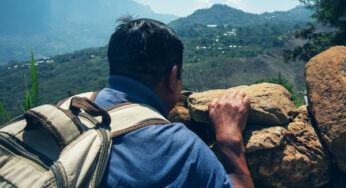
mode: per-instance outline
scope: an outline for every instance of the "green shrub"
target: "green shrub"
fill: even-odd
[[[263,83],[265,82],[270,83],[278,84],[283,86],[284,87],[291,93],[293,102],[294,102],[297,107],[301,106],[305,104],[304,99],[304,97],[303,93],[299,92],[297,92],[293,91],[293,88],[295,86],[291,83],[285,78],[284,79],[281,75],[281,71],[280,73],[279,71],[278,78],[276,78],[260,79],[255,81],[254,84]]]

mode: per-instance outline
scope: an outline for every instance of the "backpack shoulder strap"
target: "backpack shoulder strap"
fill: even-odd
[[[71,103],[71,99],[74,97],[82,97],[82,98],[84,97],[89,99],[93,102],[94,102],[98,93],[98,91],[94,92],[88,92],[75,95],[64,99],[57,104],[57,106],[63,109],[69,109],[70,103]]]
[[[112,138],[117,136],[131,132],[138,129],[150,125],[167,124],[171,123],[155,109],[149,106],[144,104],[128,103],[121,103],[123,104],[116,105],[107,109],[110,115],[112,120],[110,125],[111,131],[111,136]]]
[[[112,106],[106,109],[111,118],[110,129],[110,134],[112,138],[120,135],[125,134],[146,126],[148,125],[167,124],[171,123],[155,109],[147,105],[127,102]],[[57,106],[63,109],[70,109],[71,99],[74,97],[78,97],[90,99],[93,103],[98,93],[99,92],[89,92],[85,93],[79,94],[63,100]],[[94,118],[99,121],[100,121],[100,118]]]

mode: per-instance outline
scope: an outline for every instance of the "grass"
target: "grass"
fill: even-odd
[[[0,109],[2,113],[9,122],[11,119],[10,117],[3,106],[1,102],[0,105]]]
[[[29,87],[28,88],[27,76],[26,74],[24,74],[24,79],[26,91],[25,98],[25,104],[24,106],[20,104],[20,108],[25,112],[33,107],[37,106],[38,94],[38,83],[37,79],[36,68],[33,51],[31,49],[31,93]],[[11,120],[11,119],[1,102],[0,103],[0,110],[4,117],[9,121]],[[31,95],[32,93],[32,97]],[[32,99],[33,97],[33,101]]]
[[[38,83],[37,79],[36,68],[33,52],[32,48],[31,50],[31,70],[32,86],[33,103],[34,106],[37,106],[38,94]]]
[[[292,83],[289,83],[289,81],[281,76],[281,72],[279,72],[278,77],[278,78],[260,79],[255,81],[255,84],[266,82],[269,83],[279,84],[286,88],[291,94],[292,95],[292,99],[294,103],[297,107],[301,106],[305,104],[304,99],[304,95],[301,93],[293,91],[293,87],[294,87]]]

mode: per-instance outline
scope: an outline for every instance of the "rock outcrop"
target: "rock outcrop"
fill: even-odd
[[[312,126],[305,106],[296,109],[289,97],[285,103],[289,103],[294,116],[289,116],[287,112],[285,118],[286,125],[279,121],[271,121],[265,126],[262,119],[260,124],[256,124],[254,118],[253,122],[249,123],[244,133],[244,138],[247,160],[251,174],[257,186],[268,187],[319,187],[326,184],[330,181],[329,168],[330,160],[313,127]],[[184,122],[186,126],[198,135],[211,147],[215,141],[211,125],[207,122],[197,121],[189,115],[194,116],[193,112],[189,112],[191,97],[196,101],[196,96],[201,96],[207,92],[199,93],[183,92],[180,98],[180,102],[170,113],[170,120]],[[286,91],[279,86],[272,84],[260,84],[252,86],[241,86],[242,89],[256,88],[256,91],[262,91],[261,100],[267,101],[273,101],[271,94],[264,94],[264,91],[273,92],[270,88],[281,88],[276,90],[276,96],[283,96],[287,95]],[[209,91],[205,101],[211,101],[213,98],[222,96],[227,91],[238,90],[239,87],[234,89]],[[283,112],[287,109],[277,106],[277,110],[271,112]],[[204,101],[203,106],[209,103]],[[252,108],[258,103],[253,103]],[[247,94],[252,93],[248,89]],[[276,117],[272,114],[270,117]],[[256,107],[260,109],[258,104]]]
[[[222,90],[212,90],[199,93],[195,93],[189,96],[188,101],[188,105],[190,112],[191,117],[194,121],[204,123],[210,123],[208,115],[208,105],[214,98],[218,98],[225,94],[229,93],[233,91],[237,91],[241,90],[244,91],[251,101],[248,121],[251,123],[266,125],[280,125],[287,124],[292,117],[295,113],[296,109],[294,104],[291,99],[292,97],[290,93],[283,87],[281,85],[265,83],[248,86],[240,86],[233,88]]]
[[[193,92],[186,91],[182,91],[181,96],[180,94],[178,102],[175,107],[172,111],[171,111],[169,115],[170,115],[170,120],[174,122],[178,121],[184,123],[185,125],[189,123],[191,120],[189,112],[190,111],[186,108],[187,104],[187,99],[192,93]]]
[[[285,127],[276,126],[267,128],[251,128],[246,130],[245,134],[250,135],[249,140],[245,140],[246,148],[246,154],[247,160],[251,174],[256,184],[266,187],[319,187],[326,184],[330,181],[329,168],[330,161],[327,153],[320,142],[318,137],[312,126],[307,114],[306,106],[304,106],[299,109],[299,114],[294,120]]]
[[[318,128],[331,153],[335,158],[338,166],[342,171],[346,172],[346,112],[345,108],[346,104],[346,46],[336,46],[316,56],[310,60],[306,66],[305,72],[308,96],[309,103],[312,115],[315,119]]]
[[[336,188],[344,187],[346,180],[346,162],[345,93],[346,47],[334,47],[311,59],[306,68],[306,77],[309,103],[309,107],[305,106],[296,108],[292,102],[290,93],[284,88],[279,85],[265,83],[248,86],[239,86],[234,88],[218,90],[213,90],[197,93],[183,92],[177,105],[169,114],[170,120],[182,122],[212,148],[215,141],[215,137],[208,114],[208,105],[212,100],[232,91],[243,90],[251,100],[248,124],[243,134],[248,166],[256,187],[332,187]]]

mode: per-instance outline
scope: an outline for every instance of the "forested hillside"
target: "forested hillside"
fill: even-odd
[[[237,9],[230,7],[226,5],[215,4],[211,8],[198,10],[189,16],[172,21],[169,25],[170,26],[175,29],[179,29],[192,24],[215,25],[221,25],[225,24],[235,26],[233,27],[259,25],[267,23],[280,23],[284,22],[288,23],[305,22],[311,20],[312,11],[305,8],[301,6],[297,6],[297,7],[288,11],[280,11],[269,13],[257,14],[247,13]]]
[[[217,88],[226,88],[243,84],[251,84],[259,79],[277,77],[279,73],[295,85],[294,90],[300,92],[304,91],[304,64],[299,62],[287,64],[283,62],[282,53],[283,49],[291,47],[302,41],[293,40],[293,31],[303,27],[303,22],[281,22],[266,23],[248,26],[236,26],[228,24],[224,24],[211,27],[205,24],[195,23],[181,28],[177,30],[185,45],[184,58],[183,89],[187,90],[200,91]],[[106,55],[107,47],[91,48],[68,54],[60,55],[44,59],[36,58],[39,90],[39,104],[48,103],[55,103],[71,95],[83,92],[99,90],[107,86],[108,65]],[[19,105],[24,104],[25,94],[24,73],[30,75],[29,62],[16,62],[16,63],[0,67],[0,101],[10,114],[12,118],[21,113]],[[5,122],[4,117],[0,115],[0,123]],[[27,51],[28,57],[31,51]]]

